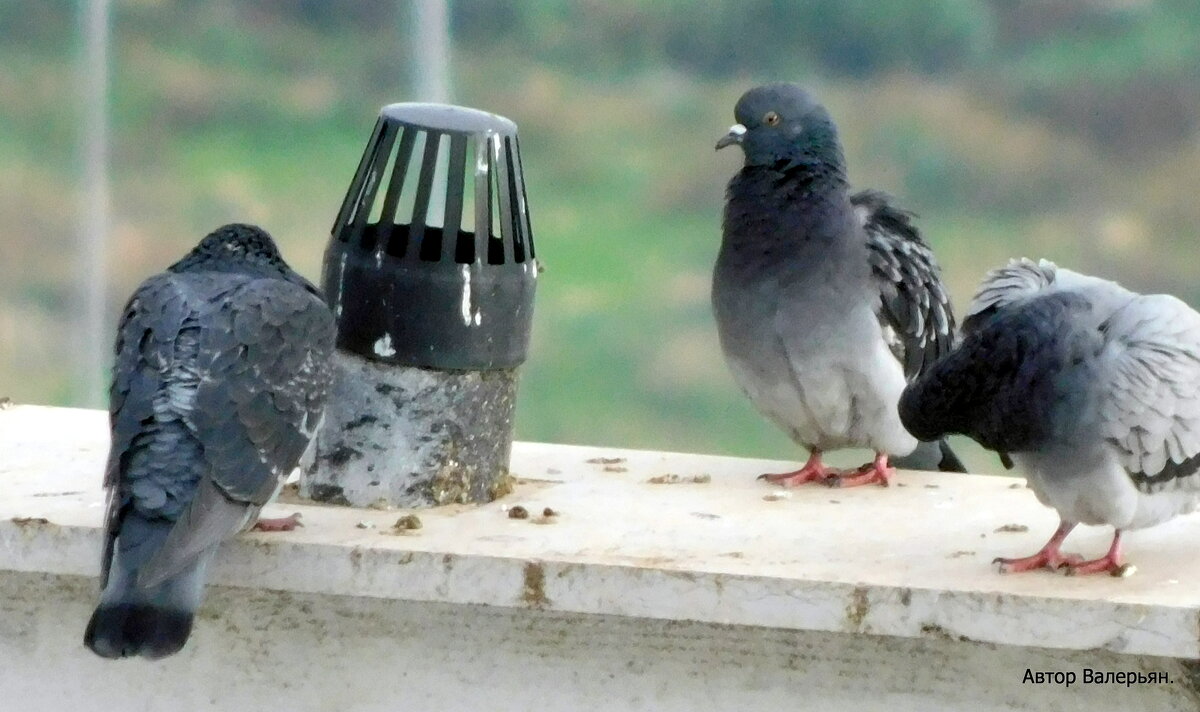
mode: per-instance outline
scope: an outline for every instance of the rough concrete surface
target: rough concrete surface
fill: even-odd
[[[335,353],[335,378],[329,406],[315,445],[315,459],[301,478],[301,493],[317,501],[354,506],[396,506],[409,507],[490,501],[510,487],[508,472],[518,374],[515,369],[484,371],[445,371],[381,364],[341,350]]]

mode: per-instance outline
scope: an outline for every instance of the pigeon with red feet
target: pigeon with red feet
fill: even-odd
[[[1133,571],[1122,559],[1121,532],[1155,525],[1196,509],[1200,496],[1200,314],[1170,295],[1140,295],[1107,280],[1072,272],[1045,261],[1036,263],[1022,258],[988,274],[971,305],[961,345],[908,387],[900,402],[901,419],[913,434],[927,439],[960,432],[997,451],[1022,468],[1038,500],[1059,512],[1061,526],[1041,550],[1027,557],[996,560],[1003,572],[1061,568],[1069,573],[1125,575]],[[1061,551],[1065,538],[1079,524],[1113,526],[1113,544],[1103,556],[1091,560]]]
[[[723,237],[713,275],[712,300],[722,351],[734,378],[759,411],[810,453],[806,465],[793,472],[762,476],[785,486],[817,481],[832,485],[888,484],[895,467],[964,472],[962,464],[942,438],[920,443],[901,423],[896,406],[904,386],[953,347],[955,322],[935,258],[913,223],[912,214],[895,206],[887,196],[876,191],[851,192],[835,124],[826,110],[798,85],[775,83],[747,91],[735,106],[736,123],[716,147],[740,146],[745,163],[728,185],[723,222]],[[822,463],[822,453],[840,448],[871,448],[877,456],[859,469],[843,473]]]
[[[143,283],[128,301],[119,325],[110,400],[111,446],[105,479],[108,496],[99,603],[87,627],[84,644],[100,656],[161,658],[179,651],[188,639],[210,565],[221,542],[251,525],[294,468],[317,430],[329,389],[335,329],[333,316],[315,287],[287,266],[270,236],[259,228],[235,223],[210,233],[183,259]],[[264,520],[268,528],[288,528],[285,522]]]

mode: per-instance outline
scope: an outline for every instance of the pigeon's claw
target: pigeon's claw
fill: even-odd
[[[873,462],[865,464],[857,469],[853,475],[839,475],[830,479],[825,483],[832,487],[851,487],[877,483],[884,487],[890,486],[890,480],[895,474],[895,468],[889,464],[888,455],[878,452]]]
[[[757,479],[787,487],[794,487],[813,482],[823,482],[839,477],[840,471],[833,468],[820,467],[815,469],[804,467],[795,471],[783,473],[767,473],[760,475]]]
[[[277,532],[292,531],[299,527],[303,527],[300,513],[294,513],[286,517],[276,518],[261,518],[253,525],[252,530],[266,532]]]
[[[1115,577],[1123,577],[1131,575],[1136,570],[1133,565],[1122,563],[1120,540],[1121,532],[1117,529],[1109,550],[1104,556],[1097,559],[1073,562],[1067,565],[1067,575],[1079,575],[1099,573],[1107,573]]]
[[[1045,548],[1030,556],[1018,558],[997,558],[992,562],[998,565],[999,573],[1016,573],[1042,569],[1058,570],[1062,568],[1072,569],[1084,562],[1081,556],[1074,554],[1065,554],[1056,550],[1050,551]]]
[[[1137,571],[1132,564],[1126,564],[1106,556],[1097,559],[1066,564],[1066,574],[1071,576],[1100,573],[1106,573],[1115,577],[1126,577]]]
[[[786,487],[794,487],[813,482],[824,482],[841,475],[841,470],[825,466],[821,461],[820,451],[812,450],[809,458],[803,467],[794,471],[782,473],[772,473],[760,475],[758,479]]]
[[[1076,525],[1064,521],[1045,545],[1036,553],[1030,556],[1019,558],[995,558],[993,564],[999,564],[999,573],[1015,573],[1035,570],[1044,568],[1054,570],[1065,568],[1071,569],[1085,563],[1081,556],[1074,554],[1065,554],[1060,550],[1065,539]]]

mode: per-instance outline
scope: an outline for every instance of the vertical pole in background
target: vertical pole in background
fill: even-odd
[[[81,213],[79,217],[80,233],[79,325],[77,330],[82,342],[77,361],[76,384],[82,405],[93,407],[102,405],[105,386],[104,370],[111,350],[105,320],[107,285],[106,251],[110,227],[108,88],[108,54],[110,23],[110,0],[86,0],[83,6],[84,51],[81,56],[80,73],[83,99],[82,150],[83,169]]]
[[[413,8],[412,44],[413,48],[413,99],[422,102],[449,103],[451,99],[449,73],[450,49],[448,0],[415,0]],[[445,197],[442,191],[434,191],[428,206],[428,226],[441,227],[443,222]],[[445,185],[448,166],[448,148],[444,146],[436,163],[433,185]]]
[[[412,45],[414,49],[414,79],[415,101],[446,103],[450,101],[449,71],[449,19],[448,0],[416,0],[414,4],[414,21]]]

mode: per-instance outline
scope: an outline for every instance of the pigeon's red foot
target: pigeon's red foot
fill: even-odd
[[[840,470],[822,465],[819,451],[813,450],[804,466],[795,471],[783,473],[773,473],[760,475],[758,479],[786,487],[794,487],[813,482],[824,482],[841,474]]]
[[[299,527],[303,527],[300,513],[293,513],[292,515],[280,518],[261,518],[253,525],[252,530],[266,532],[277,532],[292,531]]]
[[[1047,547],[1030,556],[1019,558],[996,558],[992,563],[999,564],[999,573],[1016,573],[1042,569],[1057,570],[1064,567],[1071,568],[1084,562],[1082,557],[1075,554],[1063,554],[1055,548],[1052,552]]]
[[[1100,573],[1107,573],[1115,577],[1124,577],[1134,572],[1132,565],[1122,563],[1119,559],[1115,559],[1107,555],[1098,559],[1066,564],[1066,574],[1071,576]]]
[[[842,475],[831,478],[825,483],[832,487],[851,487],[877,483],[884,487],[890,486],[890,478],[895,475],[895,468],[889,465],[887,454],[877,454],[873,462],[865,464],[857,469],[853,475]]]
[[[995,558],[993,564],[999,564],[999,573],[1015,573],[1035,570],[1044,568],[1053,570],[1057,570],[1064,567],[1071,568],[1084,563],[1081,556],[1074,554],[1065,554],[1060,551],[1062,543],[1076,525],[1072,523],[1062,522],[1050,540],[1036,553],[1028,557],[1016,558]]]
[[[1066,574],[1071,575],[1080,575],[1100,573],[1106,573],[1115,577],[1122,577],[1130,575],[1136,570],[1132,565],[1121,563],[1120,537],[1121,533],[1119,529],[1114,535],[1113,541],[1108,552],[1101,558],[1084,561],[1078,561],[1068,564]]]

